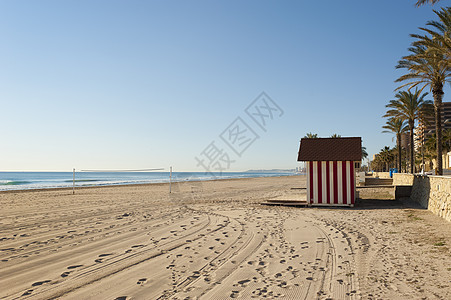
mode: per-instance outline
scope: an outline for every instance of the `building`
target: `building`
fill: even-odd
[[[360,166],[362,154],[361,141],[361,137],[343,137],[339,138],[302,138],[298,154],[298,161],[304,161],[306,166],[307,182],[307,202],[311,205],[348,206],[354,206],[356,195],[355,188],[356,184],[355,175],[355,168]]]
[[[429,116],[424,121],[420,121],[416,131],[415,129],[415,134],[416,142],[415,140],[416,151],[419,151],[420,146],[423,142],[423,137],[425,141],[431,137],[435,134],[435,116]],[[441,120],[442,130],[446,130],[451,129],[451,102],[442,102],[441,113]],[[443,153],[442,161],[444,169],[451,168],[451,152],[447,153]],[[434,161],[434,168],[436,168],[435,163],[435,158]]]
[[[401,137],[400,142],[402,148],[404,149],[408,149],[410,146],[410,133],[408,132],[404,133],[401,133]]]
[[[422,138],[422,135],[424,132],[425,136],[425,140],[426,139],[432,136],[435,132],[435,117],[433,116],[428,116],[430,117],[426,117],[424,122],[420,120],[418,127],[418,136]],[[442,130],[449,129],[451,129],[451,102],[442,102],[441,112]]]

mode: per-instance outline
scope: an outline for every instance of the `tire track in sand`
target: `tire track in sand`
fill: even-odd
[[[207,216],[207,222],[203,223],[200,227],[193,230],[189,230],[185,234],[165,243],[161,243],[158,247],[150,249],[143,249],[101,265],[95,265],[81,270],[72,277],[70,281],[63,281],[59,280],[58,284],[48,285],[40,290],[33,292],[33,295],[49,299],[53,299],[64,295],[70,297],[70,293],[80,289],[85,288],[94,283],[98,282],[121,272],[137,266],[148,261],[174,250],[210,234],[222,229],[222,227],[227,225],[227,221],[217,217],[212,220],[211,216]],[[224,223],[226,224],[218,228],[214,228],[209,231],[207,229],[218,223]]]

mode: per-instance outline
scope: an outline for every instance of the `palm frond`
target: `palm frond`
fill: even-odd
[[[440,1],[441,0],[418,0],[415,5],[416,6],[418,7],[425,4],[429,3],[433,5],[434,4]]]

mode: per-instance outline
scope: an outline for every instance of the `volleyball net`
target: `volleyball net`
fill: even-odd
[[[144,172],[163,171],[166,169],[162,168],[156,168],[136,169],[89,169],[77,170],[73,167],[73,179],[72,188],[73,194],[75,194],[75,190],[76,184],[75,186],[76,181],[75,177],[76,171],[79,172],[104,173],[127,173],[127,172],[131,173]],[[171,166],[170,171],[169,182],[171,186],[172,168]]]
[[[116,172],[146,172],[155,171],[159,171],[166,170],[163,168],[150,168],[148,169],[137,169],[129,170],[131,169],[121,170],[110,170],[112,169],[105,170],[101,170],[97,169],[93,170],[78,170],[81,172],[99,172],[103,173]]]

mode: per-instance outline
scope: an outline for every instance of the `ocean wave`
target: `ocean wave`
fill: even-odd
[[[73,185],[72,173],[54,173],[50,172],[46,173],[12,173],[10,178],[5,178],[9,173],[0,173],[3,177],[0,181],[0,191],[15,190],[43,189],[62,188],[71,188]],[[126,173],[122,174],[96,173],[92,174],[87,178],[79,177],[75,179],[75,187],[100,186],[109,186],[135,184],[164,183],[169,183],[169,173],[161,172],[161,173],[143,174],[130,174]],[[218,180],[224,179],[243,178],[262,177],[292,175],[293,174],[274,173],[256,173],[242,172],[218,173],[192,172],[178,172],[172,174],[172,183],[180,182]]]
[[[29,184],[32,182],[26,181],[20,181],[6,180],[2,180],[1,182],[0,180],[0,185],[6,186],[11,185],[24,185]]]
[[[76,184],[78,182],[97,182],[101,180],[89,179],[77,179],[75,180]],[[75,181],[73,180],[66,180],[63,182],[67,182],[70,183]]]

